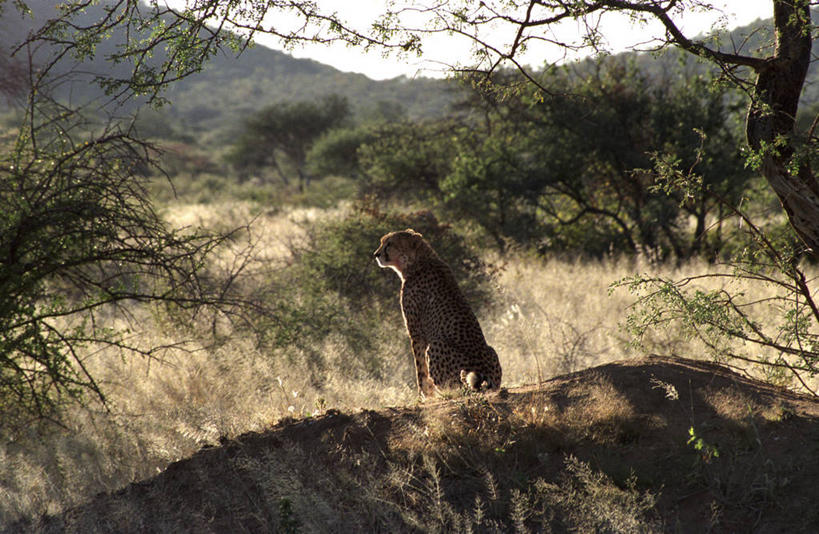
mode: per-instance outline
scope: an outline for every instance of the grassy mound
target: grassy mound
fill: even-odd
[[[415,407],[353,413],[328,412],[317,417],[285,421],[266,431],[246,434],[171,465],[161,474],[32,525],[14,525],[28,530],[86,532],[103,531],[134,532],[355,532],[529,532],[806,532],[819,530],[815,483],[819,471],[819,401],[740,376],[714,364],[658,356],[604,365],[493,396],[459,396]]]

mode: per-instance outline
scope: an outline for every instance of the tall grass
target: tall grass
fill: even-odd
[[[679,267],[653,265],[640,259],[612,259],[601,261],[559,261],[519,256],[507,259],[498,281],[503,305],[482,320],[489,342],[495,346],[502,359],[505,385],[520,385],[541,381],[557,374],[568,373],[599,364],[649,353],[695,358],[707,358],[705,347],[695,339],[688,339],[677,325],[671,324],[648,332],[639,345],[622,327],[635,298],[624,289],[610,290],[612,283],[638,273],[674,279],[725,271],[702,261],[691,261]],[[700,282],[705,290],[723,289],[735,292],[755,293],[760,300],[773,295],[773,288],[757,285],[727,277],[702,278]]]
[[[350,410],[417,403],[414,374],[404,325],[398,322],[380,324],[377,347],[388,371],[378,379],[359,368],[360,360],[332,336],[321,343],[326,365],[318,372],[298,349],[281,348],[272,354],[259,350],[250,340],[238,335],[210,351],[191,343],[166,351],[158,361],[124,357],[104,351],[89,355],[87,363],[108,394],[108,411],[97,405],[74,408],[65,419],[67,427],[45,423],[1,438],[0,447],[0,528],[16,520],[56,512],[101,491],[110,491],[157,473],[169,463],[189,455],[205,445],[252,430],[262,430],[283,417],[306,417],[330,408]],[[538,382],[559,374],[635,355],[635,350],[619,326],[634,298],[622,290],[609,295],[610,283],[636,272],[652,272],[651,266],[627,261],[577,262],[539,259],[523,255],[489,259],[502,267],[497,277],[498,306],[484,311],[479,318],[489,341],[497,350],[504,370],[504,385],[511,387]],[[287,265],[293,245],[304,237],[305,225],[328,214],[314,210],[280,210],[257,214],[251,204],[227,203],[219,205],[168,206],[165,216],[177,227],[193,226],[218,227],[248,220],[258,262]],[[638,352],[651,351],[696,357],[703,352],[673,329],[656,332]],[[178,333],[149,310],[136,310],[144,330],[133,333],[148,343],[159,344],[176,339]],[[663,266],[653,271],[670,277],[708,270],[708,265],[692,263],[675,272]],[[241,243],[226,249],[218,261],[229,263]],[[395,280],[396,300],[379,304],[397,307],[399,282]]]

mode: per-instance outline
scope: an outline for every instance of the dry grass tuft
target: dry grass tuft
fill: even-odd
[[[622,290],[609,295],[609,288],[612,283],[640,270],[641,265],[626,261],[583,262],[551,260],[524,257],[508,257],[497,281],[503,304],[494,314],[481,318],[489,343],[496,347],[504,367],[504,383],[512,385],[539,383],[555,375],[573,372],[591,366],[636,355],[620,325],[635,298]],[[649,348],[660,353],[670,353],[669,347],[681,348],[679,333],[670,329],[646,341]]]

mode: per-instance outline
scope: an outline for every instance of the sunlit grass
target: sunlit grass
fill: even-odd
[[[624,289],[610,292],[611,284],[630,275],[648,273],[674,279],[693,274],[712,271],[714,267],[703,262],[693,261],[679,268],[664,266],[656,267],[638,260],[571,261],[547,260],[525,257],[508,258],[498,280],[503,305],[491,315],[482,319],[488,339],[498,349],[504,368],[504,382],[508,385],[519,385],[539,382],[555,375],[580,370],[591,366],[647,353],[686,355],[693,357],[704,356],[703,349],[696,341],[684,339],[679,330],[672,327],[650,332],[640,349],[632,345],[628,332],[623,331],[622,325],[636,298]],[[725,281],[712,280],[705,283],[721,284]]]

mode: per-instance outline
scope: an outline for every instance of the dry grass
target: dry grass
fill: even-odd
[[[674,278],[707,271],[710,267],[703,263],[692,263],[678,270],[665,267],[658,270],[634,261],[572,262],[521,257],[508,259],[499,277],[499,284],[505,305],[494,315],[482,319],[489,340],[497,349],[503,361],[506,385],[518,385],[539,382],[559,374],[573,372],[590,366],[631,357],[648,351],[663,354],[680,353],[699,354],[702,348],[691,350],[692,344],[682,339],[680,332],[672,328],[653,332],[642,349],[636,352],[621,325],[635,299],[623,289],[609,294],[609,287],[616,281],[633,274],[650,272]]]
[[[624,288],[609,291],[612,283],[635,274],[678,280],[690,277],[699,277],[687,287],[706,291],[723,290],[733,295],[744,295],[744,300],[760,302],[747,312],[762,325],[773,326],[775,321],[782,321],[781,301],[777,299],[779,289],[771,284],[755,283],[729,276],[705,277],[700,275],[731,272],[728,267],[693,261],[676,268],[665,266],[658,267],[638,261],[571,262],[518,257],[508,259],[499,277],[503,306],[492,315],[481,318],[489,341],[499,352],[504,368],[504,382],[508,385],[534,384],[556,375],[576,371],[591,366],[650,353],[698,359],[712,359],[712,352],[701,341],[687,336],[679,324],[671,323],[648,331],[637,347],[633,338],[622,327],[636,298]],[[799,386],[792,374],[785,369],[764,368],[732,361],[731,365],[754,377],[785,386]],[[747,343],[726,341],[725,347],[758,360],[775,360],[779,354],[772,349]],[[805,377],[806,384],[815,391],[819,384],[819,377]],[[808,275],[816,279],[815,269],[808,267]]]
[[[392,371],[378,381],[356,370],[356,359],[332,338],[322,349],[327,361],[326,371],[318,375],[297,350],[263,355],[246,339],[233,339],[215,351],[169,350],[159,362],[99,352],[87,362],[105,386],[111,411],[76,408],[67,419],[71,427],[37,427],[0,441],[0,529],[14,520],[52,513],[101,491],[110,491],[160,472],[170,462],[186,457],[205,445],[249,431],[264,429],[283,417],[306,417],[332,409],[349,410],[413,404],[417,401],[407,339],[402,324],[385,324],[379,349]],[[502,306],[480,318],[489,342],[497,349],[504,367],[504,384],[510,386],[539,382],[559,374],[631,356],[635,353],[618,327],[634,297],[620,291],[607,295],[610,283],[648,267],[625,262],[582,263],[514,257],[507,259],[498,280]],[[286,263],[293,244],[304,235],[303,224],[326,215],[312,209],[255,215],[253,206],[233,203],[220,205],[170,206],[164,215],[177,226],[219,227],[253,220],[249,239],[255,243],[260,261]],[[704,352],[672,329],[656,333],[646,341],[648,350],[696,357]],[[145,314],[142,333],[146,343],[163,343],[175,335]],[[707,266],[693,263],[674,273],[666,269],[660,274],[673,277],[702,271]],[[593,393],[609,404],[621,405],[614,392],[601,385]],[[229,263],[235,251],[226,251],[220,261]],[[575,470],[576,477],[587,477],[581,466]]]
[[[619,294],[608,298],[608,286],[614,281],[631,272],[625,264],[611,263],[571,263],[559,261],[545,262],[528,258],[516,258],[508,261],[498,280],[504,304],[495,314],[482,320],[489,342],[494,345],[501,356],[504,367],[504,382],[510,386],[538,382],[560,373],[572,372],[595,364],[622,358],[628,354],[627,345],[618,333],[618,322],[633,299],[627,295]]]

